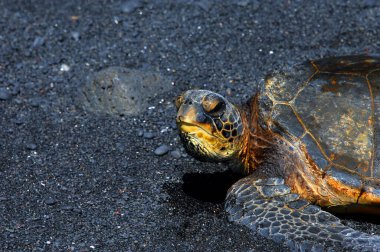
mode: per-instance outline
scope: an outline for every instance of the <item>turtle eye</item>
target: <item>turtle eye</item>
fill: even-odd
[[[223,99],[220,97],[214,94],[209,94],[203,99],[202,104],[204,111],[210,114],[215,116],[219,116],[223,114],[224,112],[225,107],[225,103]]]
[[[178,110],[183,102],[183,95],[182,94],[178,96],[175,101],[175,105],[177,109]]]

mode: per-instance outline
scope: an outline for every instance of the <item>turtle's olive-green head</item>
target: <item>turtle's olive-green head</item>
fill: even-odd
[[[176,106],[178,111],[176,119],[181,138],[185,147],[190,154],[198,159],[208,161],[221,161],[231,159],[240,150],[240,138],[243,133],[243,127],[241,117],[237,108],[222,96],[216,93],[206,90],[190,90],[185,92],[176,99]]]

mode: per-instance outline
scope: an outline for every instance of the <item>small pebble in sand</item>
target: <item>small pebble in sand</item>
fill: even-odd
[[[164,144],[155,149],[154,153],[159,156],[162,156],[166,154],[170,151],[170,147]]]

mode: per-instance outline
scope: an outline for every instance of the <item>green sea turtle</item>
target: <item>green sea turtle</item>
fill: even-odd
[[[197,158],[207,161],[237,160],[247,176],[234,184],[227,193],[225,205],[230,220],[243,224],[278,242],[284,242],[295,250],[323,250],[336,247],[357,250],[380,251],[380,236],[366,234],[343,225],[340,220],[329,212],[347,212],[380,214],[380,55],[358,55],[336,57],[310,61],[296,66],[286,71],[277,71],[267,76],[263,88],[246,103],[240,106],[236,106],[226,100],[223,96],[207,90],[190,90],[185,92],[176,99],[178,113],[176,118],[181,138],[188,152]]]

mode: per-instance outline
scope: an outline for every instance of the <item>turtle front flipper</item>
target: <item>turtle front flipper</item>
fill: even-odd
[[[249,176],[238,181],[232,186],[227,195],[225,209],[230,214],[229,220],[242,224],[266,237],[271,239],[279,243],[286,243],[292,250],[303,251],[322,251],[330,249],[337,249],[346,248],[355,251],[380,251],[380,236],[372,235],[357,231],[342,224],[338,218],[316,206],[304,200],[297,194],[293,194],[282,178],[259,179]]]

